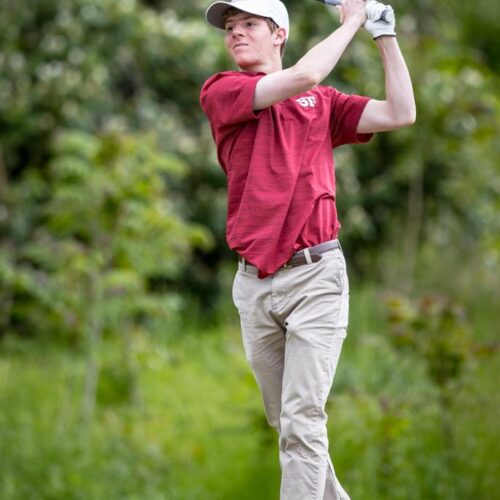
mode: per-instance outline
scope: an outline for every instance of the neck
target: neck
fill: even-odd
[[[258,72],[268,74],[283,70],[282,69],[282,62],[281,57],[277,57],[279,58],[275,58],[265,61],[261,61],[254,64],[251,64],[239,67],[240,70],[246,72]]]

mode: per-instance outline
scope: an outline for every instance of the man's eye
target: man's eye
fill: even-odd
[[[249,21],[246,23],[247,28],[248,27],[250,27],[254,25],[256,23]]]
[[[232,30],[232,26],[228,26],[230,27],[226,27],[225,31],[227,32],[231,32]]]

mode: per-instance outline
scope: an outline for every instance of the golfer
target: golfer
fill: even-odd
[[[201,105],[209,120],[220,164],[228,178],[227,243],[239,256],[239,263],[233,286],[233,299],[240,315],[244,350],[260,389],[268,422],[278,431],[281,473],[281,500],[344,500],[349,498],[337,479],[329,456],[325,408],[348,324],[349,287],[344,256],[338,240],[340,225],[337,215],[333,149],[344,144],[368,142],[374,132],[388,131],[411,125],[415,120],[415,105],[410,77],[396,39],[394,16],[391,22],[367,20],[367,4],[362,0],[343,0],[340,10],[340,27],[310,50],[293,66],[282,69],[282,56],[290,31],[286,6],[280,0],[234,0],[214,2],[206,12],[206,19],[212,25],[225,31],[225,45],[238,70],[219,73],[206,80],[201,92]],[[363,26],[371,33],[379,49],[385,73],[385,101],[345,94],[321,83],[331,72],[358,31]]]

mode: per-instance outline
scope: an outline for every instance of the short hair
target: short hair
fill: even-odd
[[[254,16],[265,20],[271,32],[272,33],[280,27],[270,18],[252,14]],[[232,16],[245,11],[241,11],[241,10],[234,7],[229,7],[224,14],[223,19],[225,24],[228,17]],[[280,54],[282,58],[285,52],[286,44],[286,39],[280,47]]]

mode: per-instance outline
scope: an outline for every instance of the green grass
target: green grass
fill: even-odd
[[[139,334],[132,340],[138,395],[135,404],[131,399],[117,341],[107,340],[101,350],[102,369],[96,413],[89,423],[81,418],[85,364],[84,354],[55,347],[4,339],[0,353],[0,496],[1,500],[62,499],[274,500],[278,498],[279,474],[276,434],[267,427],[258,390],[243,355],[235,313],[229,313],[225,324],[215,330],[184,331],[165,341]],[[392,344],[385,324],[382,297],[375,287],[352,287],[351,325],[328,406],[330,447],[339,478],[355,500],[499,499],[500,477],[497,465],[499,453],[497,420],[500,404],[495,378],[499,357],[498,353],[473,358],[462,379],[455,384],[450,412],[444,416],[438,402],[438,390],[429,380],[424,362],[417,353],[397,351]],[[494,327],[495,319],[486,306],[476,328]],[[451,433],[452,441],[445,437],[444,429]]]

